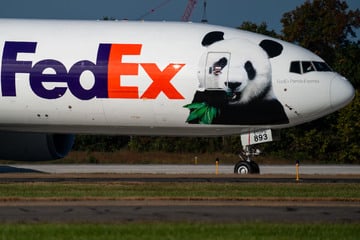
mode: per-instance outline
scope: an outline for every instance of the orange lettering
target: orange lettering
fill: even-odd
[[[141,97],[142,98],[155,99],[162,92],[170,99],[185,99],[176,89],[170,82],[174,76],[178,73],[185,64],[169,64],[162,72],[155,63],[142,63],[141,65],[145,71],[153,81],[151,85],[146,90]]]
[[[138,63],[123,63],[122,60],[123,55],[139,55],[141,51],[142,44],[112,44],[109,57],[108,74],[108,98],[138,98],[138,87],[134,86],[121,86],[121,75],[138,75]]]

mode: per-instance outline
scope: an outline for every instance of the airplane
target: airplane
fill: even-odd
[[[317,55],[297,45],[263,35],[226,27],[197,23],[171,22],[52,20],[0,19],[1,70],[0,75],[0,159],[31,161],[51,160],[65,157],[72,148],[75,134],[157,135],[176,136],[211,136],[240,135],[246,157],[254,153],[251,149],[252,145],[273,140],[271,130],[287,128],[317,119],[340,109],[352,101],[356,92],[347,79],[334,71]],[[248,157],[235,164],[234,172],[239,174],[260,173],[258,165]]]

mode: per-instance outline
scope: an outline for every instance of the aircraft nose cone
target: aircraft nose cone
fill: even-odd
[[[337,75],[332,79],[330,89],[330,99],[331,107],[335,110],[337,110],[345,106],[349,103],[351,102],[355,95],[355,91],[353,87],[349,81],[345,78],[339,75]]]

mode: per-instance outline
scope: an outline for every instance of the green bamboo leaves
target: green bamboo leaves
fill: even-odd
[[[211,124],[214,118],[218,115],[219,111],[217,108],[210,106],[207,103],[204,102],[200,103],[193,103],[185,105],[184,107],[189,109],[191,110],[186,122],[190,122],[196,120],[200,123],[203,124]]]

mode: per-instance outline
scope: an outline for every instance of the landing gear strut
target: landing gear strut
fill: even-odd
[[[234,169],[234,173],[239,174],[259,174],[260,172],[258,164],[250,159],[250,157],[255,156],[260,154],[260,150],[253,147],[253,145],[273,141],[271,129],[264,129],[262,130],[258,130],[246,132],[240,135],[243,149],[239,155],[241,160],[235,165]]]
[[[258,164],[250,159],[250,156],[255,156],[260,154],[260,150],[247,145],[246,147],[245,145],[243,150],[239,155],[241,161],[237,162],[234,168],[234,173],[237,174],[259,174],[260,172],[260,170]]]

